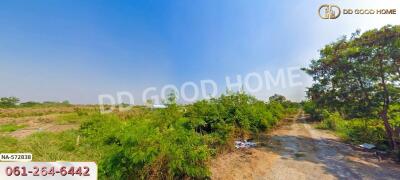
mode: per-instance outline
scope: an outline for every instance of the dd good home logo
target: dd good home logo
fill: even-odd
[[[336,5],[334,5],[324,4],[319,7],[318,12],[319,16],[323,19],[335,19],[339,17],[341,13],[341,12],[340,8]]]

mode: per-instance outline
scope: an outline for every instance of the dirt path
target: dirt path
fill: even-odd
[[[34,133],[39,132],[45,131],[48,132],[60,132],[71,129],[75,129],[79,128],[79,124],[57,124],[56,119],[62,114],[48,114],[50,115],[36,116],[28,116],[16,118],[12,117],[0,118],[0,125],[8,124],[13,123],[11,124],[25,125],[26,127],[17,130],[12,132],[7,132],[1,133],[0,131],[0,135],[8,135],[17,138],[23,138],[28,136]]]
[[[261,135],[258,141],[260,145],[256,148],[241,150],[237,150],[233,152],[222,155],[212,162],[211,168],[212,174],[212,179],[319,179],[400,179],[400,165],[384,160],[380,162],[370,153],[353,150],[350,146],[339,141],[337,137],[328,132],[315,129],[307,123],[302,112],[295,117],[287,119],[287,123],[283,125],[269,134]]]

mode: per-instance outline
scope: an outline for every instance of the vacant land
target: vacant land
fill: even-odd
[[[297,112],[299,108],[298,104],[286,100],[283,96],[277,95],[270,98],[268,102],[258,100],[253,97],[242,92],[232,93],[208,100],[203,100],[187,105],[177,105],[173,93],[166,102],[167,108],[158,109],[136,106],[128,111],[102,114],[93,106],[83,107],[66,104],[56,104],[58,107],[45,107],[41,103],[36,107],[26,108],[16,104],[11,108],[2,109],[0,115],[0,152],[29,152],[33,154],[33,161],[95,161],[98,165],[99,179],[128,179],[135,178],[144,179],[207,178],[211,176],[210,165],[211,160],[232,147],[234,139],[244,139],[271,129],[283,118]]]
[[[185,156],[189,155],[195,159],[201,154],[205,157],[189,167],[195,170],[201,169],[213,179],[341,179],[345,178],[358,179],[395,179],[400,172],[400,166],[385,158],[380,162],[372,152],[362,152],[350,145],[342,143],[339,138],[330,131],[315,129],[315,124],[308,122],[303,112],[292,111],[284,116],[270,115],[266,112],[274,113],[273,109],[278,105],[259,103],[249,106],[239,106],[235,103],[225,104],[221,102],[200,102],[184,108],[152,110],[141,107],[137,107],[127,112],[120,113],[116,112],[108,115],[100,115],[97,108],[76,106],[54,108],[50,111],[37,108],[32,109],[26,108],[5,109],[1,111],[15,114],[0,118],[0,152],[33,152],[34,161],[96,161],[99,165],[99,172],[102,178],[114,176],[109,174],[110,169],[121,169],[129,164],[117,164],[110,167],[104,166],[112,162],[126,162],[120,159],[130,160],[123,153],[133,154],[134,158],[149,158],[148,164],[142,166],[141,161],[129,163],[139,168],[121,172],[130,176],[134,176],[145,170],[153,174],[149,178],[158,179],[161,175],[149,168],[163,169],[167,162],[190,163]],[[230,129],[220,126],[229,122],[230,116],[235,120],[243,121],[248,117],[254,117],[250,122],[257,122],[258,117],[270,116],[273,120],[277,121],[278,117],[283,118],[277,125],[259,122],[258,127],[269,127],[264,131],[257,133],[252,133]],[[236,150],[228,150],[234,139],[249,137],[250,133],[259,145],[255,148]],[[234,114],[213,114],[219,112],[231,112],[227,109],[235,109]],[[231,99],[237,96],[231,96],[227,102],[243,102]],[[224,134],[217,134],[225,131],[231,133],[226,138]],[[159,154],[157,153],[171,147],[175,148]],[[216,111],[211,107],[219,107],[221,111]],[[148,155],[141,157],[139,153],[148,153]],[[219,121],[220,125],[208,126]],[[182,167],[176,167],[176,171],[180,171]],[[210,130],[211,126],[219,130]],[[183,169],[189,172],[194,170],[190,169]],[[249,113],[243,117],[243,112]],[[211,172],[207,173],[208,166]],[[141,175],[146,177],[147,172]],[[286,112],[282,110],[276,112]]]
[[[398,179],[400,172],[400,165],[396,164],[389,160],[378,161],[377,157],[372,153],[362,152],[347,144],[342,143],[337,137],[329,132],[315,129],[311,124],[307,123],[304,114],[300,114],[295,118],[286,119],[285,123],[275,130],[268,134],[261,135],[258,141],[260,146],[256,148],[235,151],[221,156],[212,162],[212,178],[215,179]]]
[[[94,106],[70,106],[66,107],[27,108],[18,108],[0,109],[0,135],[5,135],[17,138],[23,138],[33,134],[37,132],[60,132],[71,129],[77,129],[82,121],[86,119],[85,117],[90,113],[95,113],[96,107]]]

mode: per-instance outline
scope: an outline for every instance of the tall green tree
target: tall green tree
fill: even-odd
[[[392,106],[399,104],[400,88],[400,26],[394,26],[388,25],[378,29],[369,30],[361,34],[360,31],[356,31],[350,38],[343,37],[332,43],[325,46],[320,52],[320,58],[312,61],[309,67],[304,69],[308,74],[312,76],[315,83],[308,89],[307,94],[310,99],[319,107],[323,107],[333,111],[338,111],[343,116],[347,118],[358,117],[378,117],[382,119],[386,132],[388,140],[392,148],[397,149],[396,139],[399,135],[394,133],[394,128],[390,123],[388,113]]]

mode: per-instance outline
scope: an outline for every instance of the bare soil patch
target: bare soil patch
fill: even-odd
[[[79,127],[79,125],[73,124],[57,124],[56,121],[57,117],[61,114],[50,114],[52,115],[36,116],[32,116],[16,118],[9,117],[5,118],[0,118],[0,125],[9,124],[11,123],[21,125],[25,125],[26,127],[17,130],[12,132],[7,133],[3,133],[1,134],[8,135],[18,138],[23,138],[37,132],[41,132],[45,131],[50,132],[59,132],[64,131],[70,129],[75,129]]]
[[[319,179],[399,179],[400,171],[400,166],[389,160],[385,160],[379,161],[372,153],[357,151],[351,146],[340,141],[340,139],[331,133],[313,128],[306,120],[305,116],[300,112],[296,118],[288,119],[286,123],[268,134],[262,134],[258,139],[259,146],[255,148],[234,151],[220,156],[211,162],[212,179]]]

